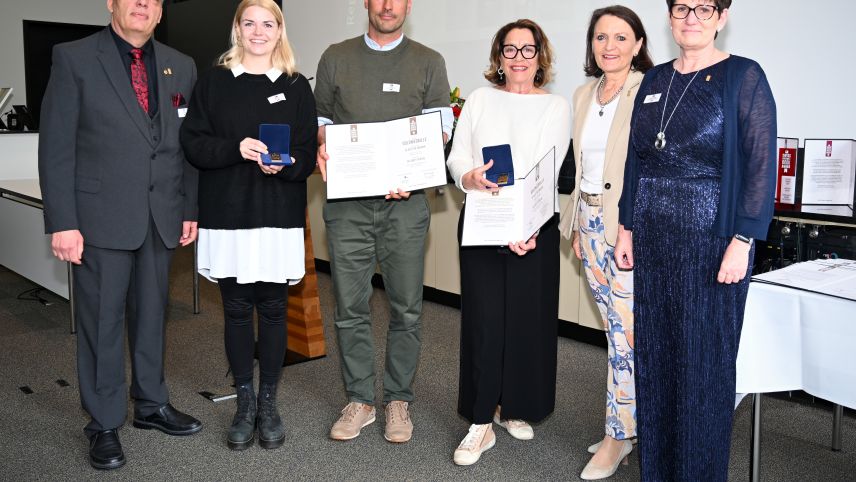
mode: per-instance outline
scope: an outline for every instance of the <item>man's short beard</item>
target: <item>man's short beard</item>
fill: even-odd
[[[387,29],[381,28],[380,22],[376,22],[375,17],[370,17],[370,22],[373,28],[378,32],[382,34],[389,34],[397,31],[401,29],[407,16],[400,17],[400,22],[391,29]]]

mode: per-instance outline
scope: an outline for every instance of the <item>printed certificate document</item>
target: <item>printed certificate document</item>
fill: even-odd
[[[385,195],[391,190],[399,189],[410,191],[447,184],[446,176],[441,116],[439,112],[431,113],[384,122],[352,124],[336,124],[326,126],[326,148],[329,158],[327,165],[327,199],[367,197]]]
[[[528,240],[538,229],[554,215],[556,186],[555,146],[522,178],[516,178],[514,185],[502,187],[496,197],[488,192],[470,192],[466,195],[462,246],[503,246],[511,242]]]
[[[803,175],[802,204],[831,205],[848,206],[852,211],[854,200],[854,180],[856,176],[856,140],[838,140],[806,139]]]

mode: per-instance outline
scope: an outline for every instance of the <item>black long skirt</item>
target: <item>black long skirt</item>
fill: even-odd
[[[559,235],[557,214],[540,229],[536,249],[521,257],[504,247],[459,247],[461,274],[461,332],[458,412],[472,423],[484,424],[491,422],[496,406],[501,405],[502,419],[520,419],[537,423],[554,411],[556,382],[559,279]],[[464,214],[462,210],[458,228],[458,238],[460,246]]]

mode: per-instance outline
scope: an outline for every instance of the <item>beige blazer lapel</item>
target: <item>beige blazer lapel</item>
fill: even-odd
[[[581,173],[581,142],[585,121],[588,114],[589,108],[596,92],[599,79],[593,79],[583,86],[579,93],[574,100],[574,130],[573,134],[574,146],[574,153],[577,170],[577,173]],[[576,180],[575,190],[579,183],[579,179]]]
[[[644,76],[641,72],[635,71],[631,71],[628,76],[622,89],[621,97],[608,135],[604,171],[608,169],[610,163],[615,156],[614,150],[618,141],[624,142],[623,138],[619,136],[619,131],[629,125],[628,120],[632,113],[635,96],[633,95],[638,88]]]
[[[576,220],[579,197],[579,187],[582,175],[581,158],[581,140],[585,122],[599,79],[594,79],[579,87],[575,92],[572,98],[574,115],[573,134],[572,141],[575,166],[575,174],[574,189],[567,204],[561,211],[559,227],[560,232],[565,238],[570,239],[576,225]]]

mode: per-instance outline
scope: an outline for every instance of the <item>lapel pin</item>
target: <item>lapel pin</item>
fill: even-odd
[[[171,74],[172,76],[172,72],[171,68],[168,67],[163,70],[164,75],[170,76]]]
[[[708,74],[706,77],[705,81],[708,82],[711,80],[711,75]]]

